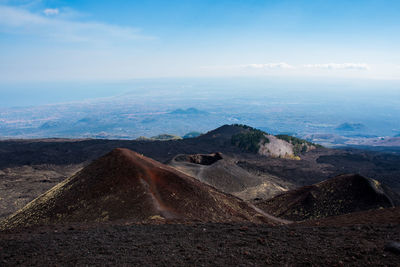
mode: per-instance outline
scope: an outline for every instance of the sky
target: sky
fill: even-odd
[[[133,79],[173,77],[277,77],[285,79],[304,77],[311,79],[344,79],[390,81],[400,81],[400,0],[252,0],[174,0],[112,1],[92,0],[8,1],[0,0],[0,84],[68,82],[113,82]]]

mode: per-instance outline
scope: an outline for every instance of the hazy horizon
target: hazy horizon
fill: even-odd
[[[36,138],[52,137],[134,138],[140,135],[148,136],[168,132],[182,135],[190,131],[206,131],[226,123],[243,123],[274,133],[288,132],[301,137],[318,140],[321,135],[330,135],[329,144],[375,141],[382,136],[396,137],[400,132],[400,57],[398,45],[400,41],[400,2],[392,0],[321,1],[290,0],[212,1],[126,1],[0,0],[0,137]],[[170,112],[189,108],[197,108],[198,114],[175,114]]]
[[[61,104],[94,100],[101,98],[114,97],[134,92],[142,92],[144,95],[149,92],[155,93],[159,91],[172,90],[182,92],[182,97],[190,99],[191,90],[200,90],[235,96],[258,94],[266,94],[270,91],[281,91],[297,93],[310,92],[316,96],[334,92],[362,97],[362,95],[377,96],[392,102],[393,97],[400,96],[400,82],[392,81],[341,79],[342,80],[306,79],[302,78],[290,79],[279,77],[198,77],[194,78],[190,77],[182,78],[173,77],[169,78],[137,79],[107,82],[96,81],[78,82],[40,82],[0,83],[0,88],[2,95],[0,99],[0,108],[35,106],[54,104]]]

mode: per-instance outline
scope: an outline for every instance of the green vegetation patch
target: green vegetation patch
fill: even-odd
[[[254,130],[261,131],[250,126],[242,124],[232,124],[232,126],[238,127],[249,130]]]
[[[134,140],[141,141],[165,141],[174,140],[178,140],[182,139],[182,137],[174,135],[166,134],[159,134],[161,135],[154,136],[150,138],[142,136],[139,137]]]
[[[174,135],[168,134],[162,134],[155,136],[151,137],[151,139],[156,140],[163,141],[174,140],[178,140],[182,139],[182,137]]]
[[[291,136],[282,134],[280,135],[276,135],[275,137],[277,138],[285,141],[292,144],[293,146],[293,151],[295,155],[298,155],[302,153],[307,152],[308,147],[312,146],[317,147],[322,147],[321,145],[310,142],[306,140]]]
[[[243,132],[233,135],[231,139],[231,143],[236,146],[245,151],[256,153],[259,151],[260,145],[261,144],[269,143],[269,139],[265,136],[268,134],[260,130],[244,125],[235,124],[234,126],[237,126],[242,128],[246,130],[247,131]]]

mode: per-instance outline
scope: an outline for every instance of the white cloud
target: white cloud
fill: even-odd
[[[249,64],[241,65],[240,67],[244,68],[257,69],[294,69],[295,67],[289,64],[284,62],[279,62],[281,63],[274,63],[256,64]]]
[[[53,16],[46,16],[58,14],[58,9],[46,9],[43,13],[47,15],[36,14],[22,8],[6,6],[0,6],[0,32],[25,35],[34,35],[49,38],[57,41],[78,42],[93,42],[97,43],[104,42],[117,42],[141,39],[154,39],[154,37],[145,36],[141,34],[139,29],[95,22],[83,22],[58,18]]]
[[[48,16],[53,15],[58,15],[59,13],[59,9],[55,8],[56,9],[48,8],[44,10],[43,13]]]
[[[287,63],[283,62],[279,62],[281,63],[256,63],[237,65],[220,65],[208,66],[204,66],[200,67],[203,69],[222,70],[240,70],[238,71],[245,70],[255,70],[253,71],[261,70],[265,70],[269,69],[274,70],[272,69],[278,70],[291,69],[295,69],[296,67]]]
[[[327,69],[338,70],[369,70],[370,68],[371,67],[367,64],[363,63],[330,63],[326,64],[306,64],[302,67],[309,68]]]
[[[284,62],[277,63],[257,63],[237,65],[227,65],[213,66],[201,67],[204,69],[210,69],[233,70],[251,70],[255,71],[270,70],[274,70],[283,72],[286,71],[290,71],[290,73],[298,73],[300,74],[309,69],[332,70],[332,74],[334,71],[347,70],[362,70],[362,71],[371,69],[370,65],[363,63],[338,63],[316,64],[310,64],[294,65]]]

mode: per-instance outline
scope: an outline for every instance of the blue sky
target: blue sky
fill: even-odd
[[[76,81],[119,81],[141,78],[180,77],[265,77],[325,79],[400,80],[400,1],[396,0],[337,0],[333,1],[325,0],[263,0],[246,0],[116,1],[56,1],[0,1],[0,83]]]

